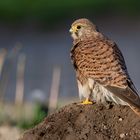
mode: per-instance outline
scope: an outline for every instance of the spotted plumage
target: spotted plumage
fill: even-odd
[[[86,101],[87,105],[88,103],[89,98],[91,98],[97,102],[101,102],[105,104],[109,102],[116,103],[114,104],[128,105],[135,110],[140,110],[140,98],[135,87],[131,80],[127,71],[127,70],[124,59],[121,52],[117,46],[117,44],[109,39],[101,33],[98,30],[96,26],[87,19],[79,19],[74,22],[71,27],[70,31],[74,40],[72,49],[71,50],[71,57],[76,73],[80,98],[84,97],[85,99],[86,97]]]

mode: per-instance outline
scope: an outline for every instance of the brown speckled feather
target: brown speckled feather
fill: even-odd
[[[72,53],[72,57],[74,64],[75,68],[84,76],[88,78],[92,78],[97,81],[101,84],[105,86],[107,85],[120,87],[125,88],[127,85],[127,79],[128,77],[125,65],[124,60],[118,48],[115,43],[112,42],[105,39],[87,40],[87,39],[77,43],[73,48],[71,52]]]

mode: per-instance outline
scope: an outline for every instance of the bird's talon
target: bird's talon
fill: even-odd
[[[86,99],[86,100],[81,103],[83,105],[93,104],[94,103],[90,101]]]

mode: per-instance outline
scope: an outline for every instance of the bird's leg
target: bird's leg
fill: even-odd
[[[86,98],[86,100],[81,103],[83,105],[92,104],[94,103],[88,100],[90,99]]]

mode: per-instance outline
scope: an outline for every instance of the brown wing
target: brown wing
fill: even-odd
[[[136,91],[135,89],[135,91],[133,90],[129,87],[125,88],[126,89],[113,86],[108,86],[110,85],[106,86],[106,88],[120,98],[125,101],[129,104],[135,107],[140,108],[140,99]]]
[[[134,86],[129,77],[125,63],[124,59],[121,53],[121,52],[115,43],[111,41],[104,38],[104,39],[89,40],[81,41],[74,46],[71,52],[72,56],[71,55],[76,71],[82,75],[87,78],[92,78],[97,82],[102,85],[113,93],[120,98],[125,101],[132,105],[139,107],[140,107],[140,99]]]

